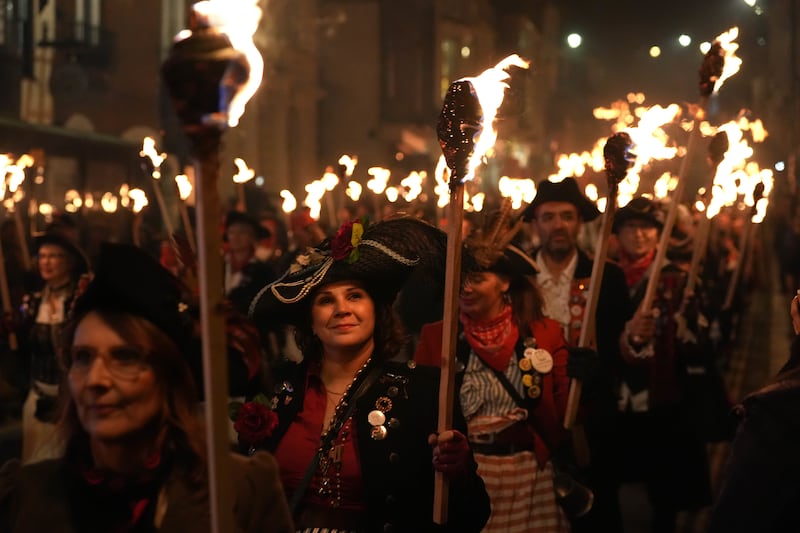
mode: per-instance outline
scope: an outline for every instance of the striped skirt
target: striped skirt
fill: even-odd
[[[566,533],[570,531],[569,521],[556,502],[553,484],[553,470],[550,462],[540,471],[533,451],[525,451],[510,455],[502,456],[475,454],[479,474],[484,480],[491,502],[491,515],[489,521],[483,531],[490,533]]]

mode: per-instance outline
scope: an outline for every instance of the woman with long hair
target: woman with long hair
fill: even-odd
[[[371,532],[375,531],[420,532],[436,530],[433,522],[434,470],[450,478],[449,511],[445,531],[478,532],[488,517],[488,499],[463,433],[454,429],[437,433],[438,370],[392,360],[401,353],[406,337],[392,307],[395,296],[418,259],[399,251],[406,236],[401,222],[387,221],[370,226],[360,220],[344,224],[333,240],[299,254],[287,274],[261,291],[251,304],[251,313],[260,321],[279,321],[293,325],[304,358],[300,364],[289,364],[277,372],[275,388],[267,393],[277,427],[258,442],[240,431],[240,439],[248,449],[263,446],[275,454],[299,531]]]
[[[194,335],[194,321],[188,314],[178,281],[154,260],[135,247],[108,244],[102,248],[94,278],[77,298],[65,333],[62,360],[65,375],[59,423],[64,452],[61,457],[21,467],[18,462],[8,462],[0,472],[0,531],[9,532],[50,531],[69,532],[210,531],[204,428],[198,417],[197,393],[189,361],[199,347]],[[264,452],[247,459],[236,455],[232,461],[236,497],[235,517],[238,531],[293,531],[273,457]]]

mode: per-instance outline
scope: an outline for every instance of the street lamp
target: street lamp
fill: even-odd
[[[574,49],[579,47],[582,43],[582,36],[577,33],[572,33],[567,36],[567,43],[569,47]]]
[[[691,44],[692,40],[691,37],[685,34],[681,34],[678,39],[679,44],[683,47],[687,47]]]
[[[699,47],[700,50],[703,55],[707,54],[711,47],[711,43],[706,41],[700,44]]]
[[[658,46],[653,45],[649,50],[649,54],[652,58],[656,58],[660,56],[661,54],[661,50],[659,46]]]

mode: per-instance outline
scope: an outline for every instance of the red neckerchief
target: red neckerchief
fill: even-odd
[[[518,327],[512,319],[512,311],[510,306],[506,306],[499,316],[488,321],[481,321],[473,320],[462,312],[459,319],[463,325],[466,339],[473,350],[486,364],[503,373],[508,366],[514,351],[519,334]]]
[[[656,250],[654,249],[649,253],[638,260],[634,260],[621,249],[619,251],[619,264],[624,273],[628,287],[633,287],[641,281],[647,270],[653,262]]]

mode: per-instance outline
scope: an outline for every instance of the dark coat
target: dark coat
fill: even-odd
[[[774,383],[747,397],[736,410],[741,418],[740,426],[733,442],[721,489],[713,510],[709,533],[732,533],[756,531],[762,533],[800,531],[800,515],[797,511],[800,506],[800,456],[797,452],[797,445],[800,439],[800,375],[797,370],[798,354],[800,350],[800,335],[793,341],[791,365],[784,369]]]
[[[98,519],[102,514],[95,503],[87,500],[86,484],[60,458],[22,466],[16,461],[8,462],[0,471],[0,530],[4,533],[82,533],[107,530],[107,524],[99,523],[76,525],[75,515],[80,514]],[[266,531],[281,533],[292,533],[294,529],[280,484],[276,462],[270,454],[260,453],[248,458],[234,455],[231,463],[235,494],[235,533],[260,533]],[[164,533],[206,533],[210,531],[210,513],[207,487],[204,483],[199,489],[193,489],[179,477],[175,476],[167,481],[165,489],[167,508],[158,531]],[[86,509],[85,513],[76,512],[78,508]],[[142,531],[156,531],[145,526]]]
[[[356,429],[357,445],[365,489],[364,500],[367,511],[367,531],[424,532],[437,530],[432,521],[434,473],[432,462],[432,450],[427,441],[428,434],[437,433],[439,370],[412,364],[381,362],[378,377],[357,401],[353,416]],[[449,519],[446,531],[479,532],[488,520],[490,510],[488,497],[482,480],[477,474],[477,465],[472,461],[469,471],[461,478],[450,482]],[[279,425],[266,447],[274,451],[304,404],[307,364],[288,365],[281,370],[278,381],[283,389],[276,408]],[[367,414],[375,408],[376,399],[383,396],[391,397],[392,407],[387,416],[399,420],[398,427],[389,429],[385,440],[372,440]],[[399,387],[396,395],[388,390],[392,386]],[[459,429],[459,417],[456,413],[456,429]]]

